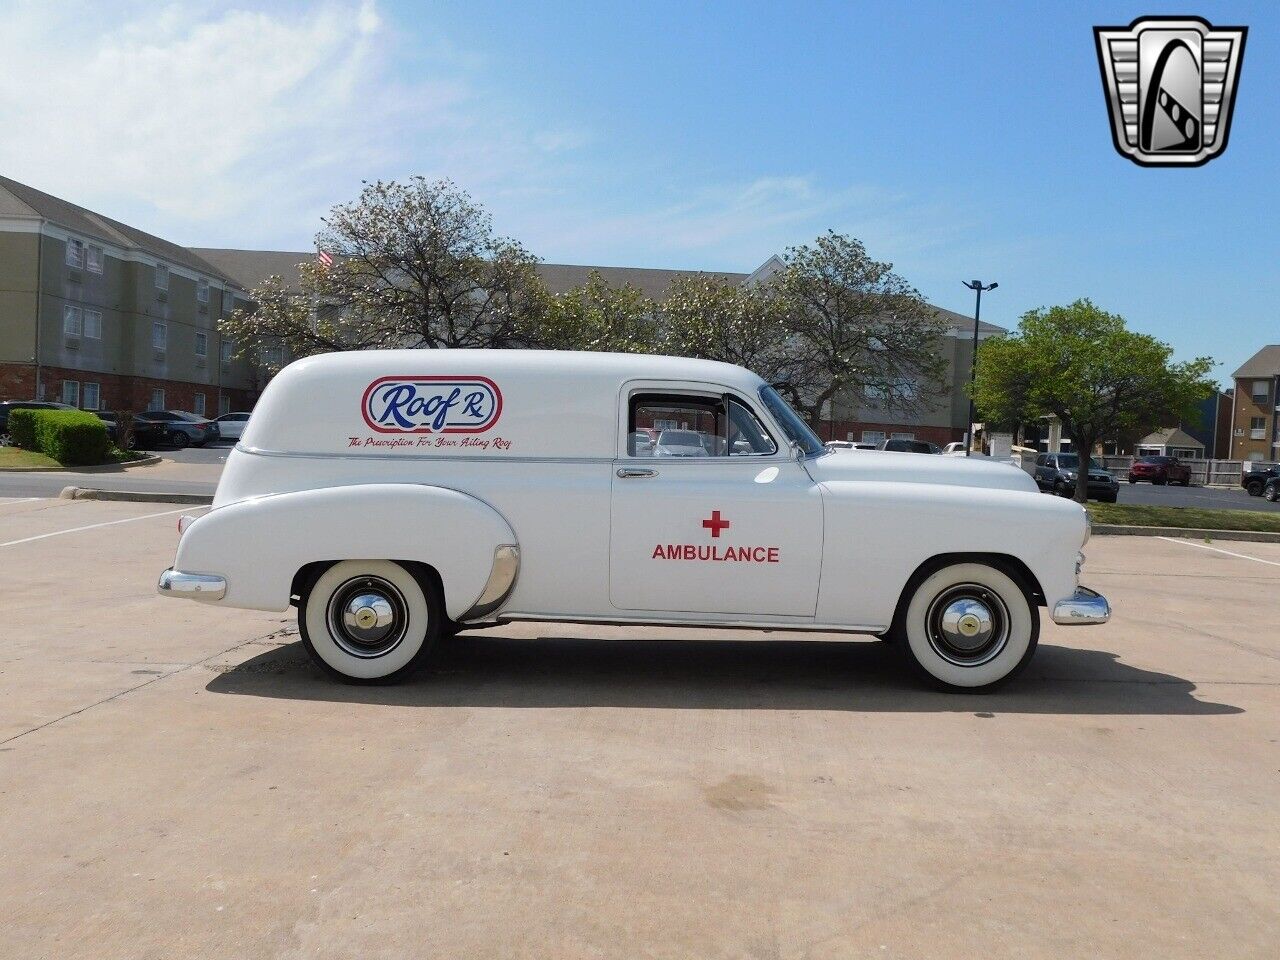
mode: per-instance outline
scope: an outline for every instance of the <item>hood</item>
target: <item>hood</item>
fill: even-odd
[[[993,460],[871,450],[831,452],[803,461],[816,482],[846,480],[943,485],[1036,492],[1038,488],[1033,478],[1020,468]]]

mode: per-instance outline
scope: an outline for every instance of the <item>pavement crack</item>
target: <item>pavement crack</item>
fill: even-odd
[[[30,734],[40,731],[93,709],[116,700],[136,691],[229,654],[236,650],[277,634],[277,630],[269,634],[244,640],[204,658],[149,678],[139,683],[103,698],[70,711],[12,735],[0,741],[0,746],[11,743]]]

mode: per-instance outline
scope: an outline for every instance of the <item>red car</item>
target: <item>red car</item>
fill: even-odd
[[[1177,484],[1188,487],[1190,479],[1190,468],[1174,457],[1164,456],[1146,456],[1135,459],[1128,472],[1128,482],[1132,484],[1139,481],[1147,481],[1156,485]]]

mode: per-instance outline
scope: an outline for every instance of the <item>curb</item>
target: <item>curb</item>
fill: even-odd
[[[1199,528],[1179,528],[1121,525],[1095,524],[1092,528],[1093,535],[1132,536],[1159,536],[1191,539],[1260,542],[1280,543],[1280,533],[1261,531],[1220,530]]]
[[[147,466],[161,463],[163,459],[159,456],[151,456],[138,460],[112,464],[103,464],[74,468],[62,468],[78,472],[92,473],[97,472],[108,472],[120,469],[126,469],[134,467]]]
[[[57,472],[72,473],[99,473],[112,472],[133,467],[148,466],[163,462],[163,458],[159,456],[153,456],[139,460],[120,463],[101,464],[82,466],[67,466],[16,468],[4,468],[0,473],[53,473]]]
[[[212,504],[212,495],[152,492],[116,491],[68,486],[60,492],[59,497],[64,499],[135,502],[152,503],[166,503],[204,505]]]

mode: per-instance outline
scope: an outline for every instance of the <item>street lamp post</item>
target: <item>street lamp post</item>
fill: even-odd
[[[993,282],[987,286],[977,279],[963,283],[966,287],[975,291],[976,298],[975,307],[971,372],[969,412],[968,416],[969,420],[966,435],[966,458],[972,454],[974,425],[976,413],[973,394],[976,378],[976,364],[979,339],[979,322],[982,292],[993,290],[998,287],[998,283]]]

